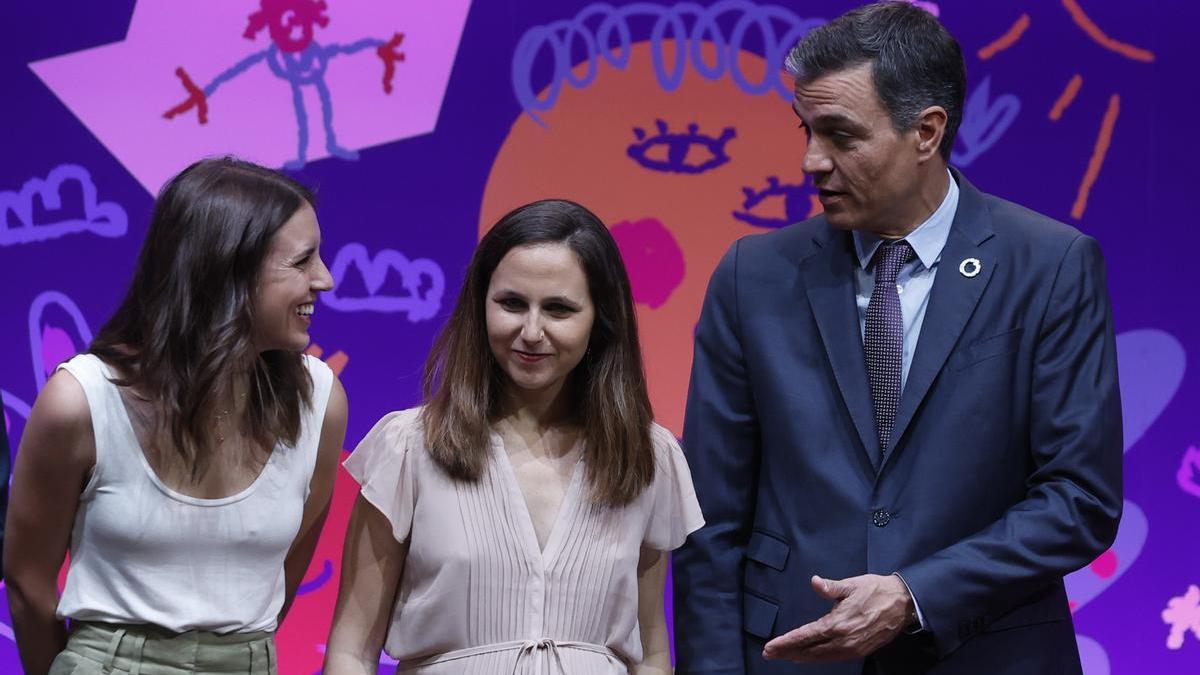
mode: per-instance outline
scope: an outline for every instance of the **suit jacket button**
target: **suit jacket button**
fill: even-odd
[[[889,524],[892,515],[885,509],[876,509],[872,515],[872,522],[875,526],[883,528]]]

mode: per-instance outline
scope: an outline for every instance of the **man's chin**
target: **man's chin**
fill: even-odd
[[[839,210],[835,211],[826,210],[824,213],[826,220],[833,229],[851,231],[861,229],[861,224],[848,213]]]

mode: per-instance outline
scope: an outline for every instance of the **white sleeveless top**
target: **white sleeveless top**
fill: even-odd
[[[96,443],[96,464],[81,495],[72,533],[69,572],[56,615],[80,621],[158,625],[175,632],[202,630],[223,633],[275,630],[285,594],[284,560],[300,526],[317,455],[320,433],[334,374],[318,358],[303,357],[313,383],[312,407],[303,409],[301,432],[296,447],[276,446],[257,479],[239,494],[219,499],[197,499],[172,490],[158,478],[144,455],[109,367],[95,355],[82,354],[61,365],[80,382],[88,399]]]

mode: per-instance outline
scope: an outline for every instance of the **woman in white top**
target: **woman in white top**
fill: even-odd
[[[284,615],[313,553],[329,502],[346,421],[346,397],[334,374],[319,360],[303,356],[316,294],[332,287],[332,279],[319,255],[320,233],[309,190],[278,173],[230,157],[198,161],[170,181],[160,193],[128,294],[86,352],[63,364],[40,393],[27,424],[16,461],[4,557],[10,610],[26,674],[123,672],[182,673],[275,673],[273,632]],[[69,549],[70,565],[62,598],[57,597],[55,577]]]
[[[375,673],[381,647],[399,662],[398,672],[422,674],[569,673],[573,675],[671,672],[663,593],[669,552],[703,523],[684,457],[671,433],[654,424],[643,372],[630,286],[616,243],[598,218],[576,203],[554,200],[530,204],[505,216],[479,243],[453,313],[427,360],[424,407],[390,414],[378,423],[344,464],[362,486],[346,536],[340,592],[325,662],[326,675]]]

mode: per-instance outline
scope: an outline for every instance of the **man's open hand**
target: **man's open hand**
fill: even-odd
[[[763,651],[764,658],[811,662],[850,660],[863,658],[889,643],[904,629],[914,622],[915,612],[913,600],[903,581],[896,575],[885,576],[869,574],[840,580],[832,580],[814,576],[810,582],[817,594],[835,603],[831,611],[819,619],[799,627],[768,642]]]

